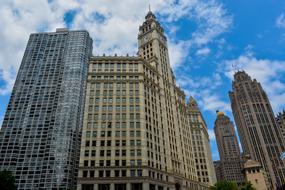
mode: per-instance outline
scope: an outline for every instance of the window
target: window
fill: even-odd
[[[90,177],[94,177],[94,173],[96,173],[94,171],[90,171]]]
[[[91,156],[94,157],[96,156],[96,150],[91,150]]]
[[[130,176],[133,177],[135,176],[135,170],[130,170]]]
[[[124,177],[126,176],[126,170],[121,170],[121,174],[123,178]]]
[[[115,184],[115,190],[126,190],[126,184]]]
[[[82,184],[81,187],[82,190],[93,190],[94,189],[94,185],[92,184]]]
[[[119,177],[120,175],[120,170],[115,170],[115,177]]]
[[[122,150],[122,156],[126,156],[126,150]]]
[[[88,173],[88,171],[83,171],[83,177],[87,177]]]
[[[140,166],[142,166],[142,160],[140,159],[137,160],[137,165]]]
[[[139,148],[137,151],[137,156],[141,156],[141,150]]]
[[[98,184],[98,190],[110,190],[110,184]],[[102,177],[103,177],[103,176],[102,175]]]
[[[142,183],[132,183],[131,186],[131,190],[143,190],[142,185]]]
[[[142,170],[137,170],[137,176],[142,176]]]

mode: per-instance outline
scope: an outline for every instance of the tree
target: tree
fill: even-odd
[[[240,190],[256,190],[250,182],[246,182],[244,183],[243,183]]]
[[[210,190],[239,190],[237,184],[234,182],[226,181],[223,181],[215,183],[215,185],[211,187],[210,186]]]
[[[4,170],[5,171],[0,171],[0,189],[3,190],[16,190],[17,188],[15,184],[15,178],[12,174],[12,172]]]

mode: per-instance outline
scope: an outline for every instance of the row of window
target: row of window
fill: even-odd
[[[113,128],[111,127],[120,128],[126,128],[127,126],[127,122],[117,122],[113,124],[111,121],[112,120],[112,116],[108,115],[107,115],[105,119],[104,118],[103,116],[103,120],[107,120],[111,122],[102,121],[101,124],[97,122],[88,122],[87,127],[87,128],[91,129],[89,128]],[[140,122],[130,122],[128,127],[133,128],[140,128]],[[117,117],[116,120],[118,120]],[[121,119],[124,120],[126,119]]]
[[[137,159],[137,160],[132,159],[132,161],[131,159],[129,165],[134,167],[135,166],[141,167],[142,165],[142,161],[141,159]],[[95,160],[84,160],[84,166],[88,167],[89,166],[94,167],[96,163]],[[111,160],[99,160],[99,166],[111,166],[112,164],[111,165]],[[127,165],[126,160],[115,160],[114,165],[114,166],[125,166]],[[121,162],[121,165],[120,164]]]
[[[134,80],[138,80],[139,78],[140,77],[136,75],[134,76],[135,75],[121,76],[122,75],[111,76],[105,75],[107,76],[93,75],[92,74],[91,79],[106,80],[115,80],[113,79],[120,80],[127,80],[125,79]]]
[[[128,137],[139,137],[141,136],[141,131],[117,131],[113,132],[115,133],[114,137],[126,137],[128,132]],[[100,137],[113,137],[112,132],[113,131],[101,131],[100,133]],[[86,138],[90,138],[92,134],[92,137],[97,137],[97,131],[86,131]]]
[[[112,146],[112,140],[110,140],[104,141],[106,140],[96,141],[97,140],[90,141],[86,140],[88,141],[85,141],[85,147],[91,147],[89,146],[96,147],[98,141],[98,146],[105,147],[105,146],[109,147],[107,146]],[[118,147],[122,146],[126,146],[127,145],[127,141],[125,140],[115,140],[117,141],[113,141],[115,146]],[[141,140],[129,140],[129,146],[141,146]]]
[[[132,97],[127,98],[125,97],[117,97],[113,99],[113,97],[104,97],[100,99],[101,98],[95,98],[94,100],[94,97],[90,97],[89,100],[89,104],[92,104],[95,102],[95,104],[98,104],[102,102],[103,103],[108,103],[112,104],[113,102],[120,103],[128,103],[126,102],[133,103],[139,103],[140,101],[140,100],[137,96],[136,98]],[[88,106],[90,107],[92,105]]]
[[[88,116],[88,121],[91,122],[93,117],[94,122],[95,121],[98,121],[100,119],[104,121],[109,120],[107,121],[111,121],[112,119],[112,115],[111,113],[107,114],[103,113],[103,114],[99,115],[101,114],[92,114],[94,115],[90,114]],[[136,114],[132,113],[131,113],[129,118],[128,118],[126,113],[122,113],[122,114],[117,113],[115,118],[116,120],[120,120],[125,121],[127,119],[133,120],[136,119],[140,119],[139,117],[139,113]],[[98,116],[100,115],[101,117]]]
[[[96,111],[101,111],[99,110],[106,111],[112,111],[114,110],[119,111],[123,110],[121,111],[126,111],[128,107],[128,110],[133,111],[138,111],[140,110],[140,106],[138,105],[128,105],[130,106],[121,105],[123,106],[119,105],[114,106],[112,105],[104,105],[102,106],[89,106],[88,112],[89,110],[89,112]]]
[[[125,149],[121,149],[123,150],[98,150],[99,154],[99,156],[103,157],[106,156],[120,156],[124,157],[127,156],[127,150]],[[129,152],[129,156],[133,156],[131,157],[138,156],[138,157],[142,156],[142,152],[141,149],[138,149],[136,150],[133,149],[128,151]],[[92,156],[90,157],[95,157],[96,155],[96,150],[85,150],[84,152],[84,156],[87,157]],[[113,151],[113,155],[112,153]]]

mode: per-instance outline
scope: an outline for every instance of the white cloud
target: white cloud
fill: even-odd
[[[248,54],[240,55],[237,59],[229,60],[225,61],[221,66],[220,71],[225,73],[228,78],[232,79],[236,69],[233,69],[233,66],[238,68],[238,69],[246,71],[253,79],[255,78],[259,82],[260,82],[265,91],[268,95],[273,108],[275,112],[279,111],[283,108],[284,110],[285,102],[285,84],[284,77],[282,80],[282,76],[284,76],[285,70],[285,61],[281,60],[277,60],[261,59],[256,58],[252,52]]]
[[[198,49],[196,53],[196,55],[201,56],[206,56],[212,51],[210,49],[206,47],[207,48]]]
[[[283,13],[279,15],[276,20],[276,26],[280,28],[285,28],[285,17]]]
[[[218,110],[222,110],[226,112],[230,112],[231,111],[230,106],[230,104],[222,99],[222,98],[219,94],[219,89],[221,86],[223,82],[221,77],[219,73],[215,73],[210,76],[204,77],[179,76],[177,83],[183,87],[184,91],[190,91],[190,93],[196,100],[197,98],[198,103],[204,111],[209,111],[213,114],[215,114],[217,109]]]
[[[214,129],[208,129],[209,138],[211,141],[215,141],[216,139],[214,131]]]
[[[76,14],[71,25],[72,29],[85,29],[89,31],[94,41],[94,55],[105,53],[108,54],[130,54],[135,55],[137,52],[137,41],[138,27],[143,21],[148,8],[147,1],[142,1],[124,0],[119,3],[114,0],[107,1],[101,0],[86,0],[82,1],[74,0],[52,0],[48,1],[42,0],[32,0],[26,1],[13,0],[9,1],[0,1],[0,23],[1,27],[0,34],[1,41],[0,48],[0,80],[6,84],[0,86],[0,95],[6,94],[10,92],[12,88],[18,68],[20,64],[27,41],[30,33],[40,31],[53,31],[59,27],[64,27],[64,17],[65,13],[71,10],[76,10]],[[178,41],[175,37],[175,32],[181,28],[173,26],[169,33],[169,53],[172,66],[180,66],[188,55],[190,48],[197,46],[205,45],[211,42],[222,33],[227,31],[231,24],[232,18],[227,13],[223,6],[215,0],[207,0],[203,1],[191,0],[158,0],[151,2],[153,11],[160,14],[162,19],[170,25],[173,20],[177,20],[183,17],[196,23],[197,27],[193,34],[191,39],[183,41]]]

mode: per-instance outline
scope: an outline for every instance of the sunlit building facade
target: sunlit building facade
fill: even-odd
[[[210,146],[210,141],[207,126],[205,121],[196,101],[193,97],[190,97],[190,99],[188,105],[187,111],[189,122],[189,127],[191,128],[192,138],[192,145],[196,168],[198,180],[200,182],[208,184],[210,186],[214,185],[217,181],[211,153]]]
[[[137,57],[119,56],[104,56],[92,57],[89,64],[83,129],[82,134],[78,181],[77,190],[154,190],[207,189],[207,184],[198,182],[192,144],[192,134],[188,124],[187,109],[184,92],[176,86],[174,75],[170,67],[166,37],[162,28],[153,13],[149,12],[146,16],[143,24],[139,27],[138,44],[139,48]]]
[[[233,124],[230,120],[230,118],[220,111],[218,111],[217,116],[215,122],[214,130],[216,138],[219,153],[220,157],[220,161],[216,163],[216,174],[219,175],[219,181],[235,181],[239,185],[246,181],[243,174],[243,162],[240,151],[237,138]]]

